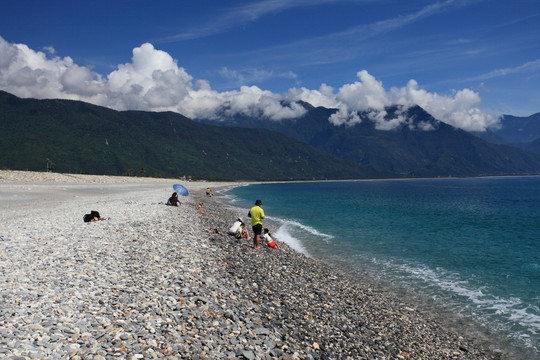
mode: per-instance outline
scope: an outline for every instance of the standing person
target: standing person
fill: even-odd
[[[255,206],[250,209],[248,215],[251,219],[252,228],[254,235],[254,249],[259,251],[259,243],[260,237],[262,233],[263,225],[262,221],[265,216],[263,209],[261,208],[262,202],[261,200],[256,200]]]

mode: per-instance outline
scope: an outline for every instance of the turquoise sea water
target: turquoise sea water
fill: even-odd
[[[522,351],[523,358],[540,358],[540,177],[513,177],[509,178],[492,178],[397,180],[286,183],[253,185],[235,188],[228,191],[234,205],[246,209],[252,206],[256,199],[261,199],[273,234],[278,240],[286,242],[297,250],[338,267],[357,276],[368,276],[386,286],[402,289],[466,320],[472,320],[497,339]]]

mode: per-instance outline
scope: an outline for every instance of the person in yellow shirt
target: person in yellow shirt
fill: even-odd
[[[261,208],[262,202],[261,200],[256,200],[255,206],[250,209],[248,215],[251,219],[251,223],[254,236],[254,249],[259,251],[259,241],[262,233],[263,227],[262,219],[263,220],[265,216],[263,209]]]

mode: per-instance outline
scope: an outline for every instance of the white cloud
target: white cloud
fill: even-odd
[[[75,64],[68,67],[61,75],[59,80],[65,93],[90,97],[98,95],[105,90],[101,77],[97,74],[91,72],[88,68],[79,66]]]
[[[418,83],[414,80],[410,80],[404,88],[391,88],[391,94],[395,103],[408,106],[416,104],[420,106],[437,119],[456,127],[469,131],[485,131],[487,128],[499,125],[500,119],[492,115],[483,113],[478,107],[481,102],[479,94],[469,89],[460,90],[455,92],[454,96],[446,96],[435,93],[430,93],[423,89],[418,89]]]
[[[21,97],[46,98],[61,98],[76,99],[120,110],[175,111],[190,117],[209,118],[216,118],[216,114],[225,107],[227,115],[239,113],[248,116],[261,116],[273,120],[296,117],[305,113],[305,109],[296,104],[286,106],[281,104],[282,97],[254,86],[242,86],[239,91],[220,92],[214,91],[206,81],[193,79],[168,53],[154,48],[152,44],[146,43],[134,49],[131,62],[118,65],[118,67],[105,78],[85,67],[74,64],[71,58],[47,57],[46,53],[33,51],[23,44],[10,44],[0,37],[0,88]]]
[[[362,120],[358,114],[358,112],[348,110],[347,106],[343,104],[338,104],[338,111],[330,116],[329,121],[333,124],[337,126],[345,125],[347,126],[351,126],[362,123]]]
[[[289,89],[288,93],[285,95],[285,99],[291,102],[301,100],[306,102],[310,104],[315,107],[338,108],[339,102],[335,97],[333,93],[333,88],[325,84],[322,84],[319,90],[311,90],[303,87],[301,88],[295,88]]]
[[[229,115],[240,114],[253,117],[262,117],[274,120],[279,120],[289,118],[294,118],[302,115],[306,112],[304,108],[297,104],[292,104],[289,106],[283,105],[281,96],[254,86],[242,86],[239,91],[231,91],[218,94],[218,97],[222,100],[218,105],[226,105],[225,115]]]
[[[0,88],[21,97],[76,99],[120,110],[173,111],[192,118],[203,118],[219,120],[218,114],[240,114],[274,120],[299,117],[305,113],[305,109],[294,101],[302,100],[316,106],[339,109],[328,120],[334,124],[350,126],[360,122],[359,112],[365,113],[378,129],[389,130],[408,121],[399,113],[393,118],[388,118],[385,108],[393,104],[408,106],[418,104],[439,120],[467,130],[483,130],[498,123],[498,119],[479,110],[480,98],[477,93],[467,89],[457,91],[451,96],[438,95],[419,88],[417,82],[411,79],[404,88],[396,88],[386,91],[383,84],[365,70],[358,72],[358,81],[341,86],[337,91],[324,84],[317,90],[294,88],[283,94],[278,94],[252,86],[241,86],[239,90],[220,92],[213,90],[207,81],[194,79],[166,52],[155,49],[152,44],[146,43],[134,49],[131,62],[118,65],[117,69],[104,77],[89,68],[75,64],[70,57],[60,57],[33,50],[22,44],[10,44],[0,37]],[[424,124],[418,128],[430,129]]]
[[[220,16],[211,18],[208,24],[198,26],[185,32],[170,36],[161,41],[180,41],[205,37],[215,34],[223,32],[231,28],[242,26],[247,23],[254,21],[269,14],[275,14],[291,8],[310,7],[342,1],[352,1],[350,0],[263,0],[248,2],[239,6],[225,8],[220,11]]]
[[[192,78],[183,68],[179,67],[174,59],[166,52],[154,49],[153,45],[146,43],[134,49],[131,63],[119,65],[118,69],[109,74],[107,84],[111,97],[115,100],[112,106],[118,109],[164,110],[179,110],[175,107],[187,96],[192,87]]]
[[[59,77],[69,66],[73,65],[72,59],[68,57],[62,59],[57,57],[48,59],[45,53],[33,51],[25,45],[21,44],[10,44],[0,37],[0,87],[23,97],[54,97],[59,93],[62,87],[59,81]]]
[[[55,54],[56,51],[54,47],[50,46],[45,46],[47,47],[43,47],[43,50],[47,52],[52,55]]]
[[[331,87],[323,86],[319,91],[303,89],[295,89],[289,90],[289,96],[294,100],[302,100],[311,103],[315,102],[314,106],[323,106],[333,108],[337,108],[338,111],[330,116],[329,121],[336,126],[346,125],[347,126],[353,126],[362,122],[359,112],[365,113],[370,120],[374,122],[377,129],[382,130],[390,130],[395,128],[405,121],[405,116],[399,115],[395,118],[388,119],[385,109],[388,106],[393,105],[381,82],[377,80],[364,69],[356,74],[359,80],[350,84],[343,85],[335,94]]]
[[[403,114],[399,114],[395,117],[387,119],[387,115],[388,115],[386,111],[382,110],[383,111],[373,111],[368,114],[368,118],[374,122],[376,130],[391,130],[396,128],[407,122],[407,118]],[[408,125],[411,127],[413,125]]]
[[[503,77],[508,75],[525,73],[538,72],[540,69],[540,59],[535,59],[537,60],[527,62],[521,65],[511,68],[506,68],[494,70],[488,73],[477,76],[473,78],[467,79],[471,81],[482,80],[486,80],[499,77]]]
[[[390,101],[387,96],[382,83],[377,80],[365,70],[363,70],[357,73],[357,77],[361,80],[353,83],[343,85],[339,90],[337,94],[337,100],[347,105],[350,110],[359,111],[367,109],[380,110],[384,110],[385,107],[391,105]]]
[[[501,120],[496,117],[482,112],[479,108],[481,101],[479,94],[469,89],[460,90],[455,92],[454,96],[448,96],[431,93],[419,88],[416,80],[410,80],[404,88],[393,88],[387,93],[382,84],[366,71],[362,70],[357,74],[359,81],[343,85],[337,93],[330,91],[323,92],[310,91],[303,89],[289,90],[289,97],[295,100],[309,101],[314,98],[318,103],[335,104],[334,108],[338,109],[337,113],[333,114],[329,120],[336,125],[352,125],[362,122],[357,112],[365,112],[371,120],[375,122],[377,130],[390,130],[404,123],[406,119],[402,114],[398,114],[396,118],[388,119],[385,107],[393,104],[408,107],[415,105],[419,105],[437,119],[458,128],[470,131],[484,131],[488,128],[497,126]],[[428,124],[419,124],[418,128],[425,130],[434,129]]]
[[[318,90],[310,90],[303,88],[289,90],[288,98],[294,101],[300,100],[305,101],[315,106],[322,106],[330,108],[338,108],[337,112],[331,115],[329,121],[337,126],[343,125],[352,126],[361,122],[362,120],[357,112],[369,112],[369,118],[378,123],[384,121],[385,112],[384,111],[385,107],[391,105],[391,103],[381,82],[378,81],[364,69],[356,74],[359,80],[350,84],[343,85],[336,94],[331,87],[324,85]],[[380,129],[387,129],[387,124],[381,125]],[[380,112],[384,112],[381,116]]]

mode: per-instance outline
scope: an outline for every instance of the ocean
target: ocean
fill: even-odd
[[[233,206],[248,210],[258,198],[262,201],[270,231],[276,239],[311,257],[318,259],[354,276],[364,277],[406,296],[432,311],[452,314],[461,330],[476,334],[482,333],[502,347],[516,351],[522,359],[540,358],[540,177],[495,177],[485,178],[377,180],[256,184],[234,188],[225,192]]]

